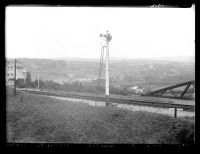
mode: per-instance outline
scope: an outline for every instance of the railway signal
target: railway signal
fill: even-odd
[[[106,106],[109,106],[109,42],[111,41],[112,37],[108,31],[107,30],[106,34],[100,34],[100,36],[102,39],[102,45],[101,43],[102,50],[106,49],[106,77],[105,88],[105,92]]]

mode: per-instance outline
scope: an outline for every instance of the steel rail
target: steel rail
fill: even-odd
[[[116,98],[110,97],[110,102],[116,103],[119,104],[137,105],[141,106],[145,106],[161,108],[181,108],[181,109],[194,112],[195,108],[195,106],[193,105],[180,104],[172,103],[162,102],[149,100],[135,99],[128,99]],[[92,100],[97,101],[101,101],[105,102],[105,97],[101,96],[83,95],[77,94],[63,93],[51,92],[45,91],[41,91],[27,90],[23,89],[22,91],[23,91],[36,94],[45,95],[56,96],[61,97],[65,97],[81,99]]]

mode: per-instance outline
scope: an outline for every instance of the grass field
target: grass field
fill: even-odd
[[[136,112],[132,112],[127,110],[107,107],[96,107],[83,103],[78,103],[54,99],[50,97],[31,94],[23,92],[18,92],[17,96],[12,96],[8,89],[7,96],[7,105],[6,109],[7,113],[7,142],[38,143],[44,142],[63,143],[120,143],[143,144],[171,144],[194,143],[194,131],[195,127],[194,120],[183,118],[176,119],[166,116],[154,113]]]

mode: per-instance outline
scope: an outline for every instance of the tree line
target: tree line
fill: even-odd
[[[99,79],[101,80],[94,80],[90,82],[84,83],[86,82],[75,81],[71,83],[69,83],[65,82],[64,84],[60,84],[51,80],[39,80],[39,88],[42,89],[60,90],[64,91],[81,92],[92,93],[96,93],[103,94],[105,91],[105,80],[103,79]],[[16,82],[16,86],[20,88],[38,88],[38,81],[37,79],[33,81],[32,81],[30,73],[27,73],[27,76],[25,80],[23,79],[17,79]],[[134,93],[130,91],[126,88],[118,88],[113,85],[115,84],[112,84],[112,80],[111,79],[110,89],[110,93],[113,94],[126,95]]]

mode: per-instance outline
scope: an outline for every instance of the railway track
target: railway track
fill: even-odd
[[[184,104],[169,102],[163,102],[151,100],[137,99],[132,99],[118,98],[110,97],[110,102],[120,104],[136,105],[143,106],[155,107],[164,108],[173,108],[177,109],[178,108],[189,111],[194,112],[195,108],[195,105],[191,104]],[[43,95],[57,96],[62,97],[67,97],[72,98],[89,100],[98,101],[105,101],[105,97],[103,96],[97,95],[99,96],[95,96],[95,94],[88,94],[74,93],[70,93],[64,92],[66,93],[61,92],[51,91],[45,91],[29,89],[17,89],[19,90],[31,93]]]

